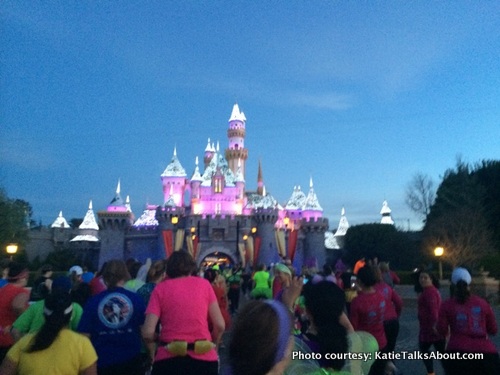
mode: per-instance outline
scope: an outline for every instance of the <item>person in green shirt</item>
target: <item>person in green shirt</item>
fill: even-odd
[[[254,287],[250,294],[252,298],[257,299],[268,299],[272,298],[272,291],[270,287],[270,274],[266,270],[265,264],[259,264],[257,268],[257,272],[253,275]]]
[[[17,318],[12,327],[11,333],[16,342],[24,335],[28,333],[33,333],[39,331],[45,322],[44,310],[45,306],[45,300],[40,300],[30,305],[28,309],[26,310]],[[51,293],[70,293],[71,287],[71,280],[66,276],[60,276],[54,280],[52,284]],[[75,332],[79,322],[83,311],[82,307],[77,303],[74,302],[72,313],[69,324],[69,328]]]

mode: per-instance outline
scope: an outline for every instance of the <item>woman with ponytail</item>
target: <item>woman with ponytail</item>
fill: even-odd
[[[309,323],[307,331],[303,334],[297,336],[294,351],[301,353],[317,353],[317,361],[310,361],[299,358],[294,359],[286,370],[286,375],[303,374],[314,375],[321,374],[352,375],[367,374],[373,361],[358,361],[348,358],[345,353],[371,353],[367,356],[373,358],[373,354],[378,348],[377,342],[373,336],[365,332],[355,332],[345,313],[345,294],[336,284],[328,280],[320,280],[314,277],[310,282],[304,285],[302,290],[305,303],[305,310]],[[295,280],[291,283],[293,288]]]
[[[73,307],[69,293],[51,293],[45,300],[45,306],[44,311],[45,323],[37,334],[28,334],[20,339],[9,351],[0,368],[0,375],[61,374],[97,375],[97,355],[89,339],[68,329]]]
[[[438,332],[444,336],[450,334],[446,350],[451,357],[443,362],[446,374],[451,375],[474,374],[489,375],[500,374],[499,355],[493,342],[487,336],[497,334],[497,325],[493,311],[487,301],[470,293],[470,284],[472,279],[470,273],[464,268],[459,267],[453,271],[451,279],[454,290],[453,296],[442,304],[439,313],[437,328]],[[481,358],[470,359],[470,354],[480,354]]]

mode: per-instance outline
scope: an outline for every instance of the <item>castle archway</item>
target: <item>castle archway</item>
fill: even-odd
[[[196,260],[198,267],[210,267],[216,264],[227,266],[230,266],[236,264],[238,260],[235,255],[235,252],[221,246],[214,246],[204,250],[198,255]]]

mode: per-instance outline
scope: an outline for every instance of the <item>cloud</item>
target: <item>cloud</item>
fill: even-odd
[[[303,106],[334,110],[345,110],[351,108],[354,104],[351,96],[343,94],[331,93],[289,93],[288,98],[291,104]]]
[[[53,145],[44,145],[37,142],[19,137],[6,137],[0,141],[0,159],[5,167],[21,168],[30,171],[46,171],[61,163],[54,157]]]

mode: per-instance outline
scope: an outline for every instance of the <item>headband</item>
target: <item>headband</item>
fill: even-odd
[[[273,366],[285,358],[286,351],[290,338],[291,332],[290,328],[291,324],[291,319],[289,311],[282,303],[274,300],[266,300],[265,303],[272,307],[275,312],[278,316],[279,323],[278,344],[278,349],[275,358],[273,362]]]
[[[8,281],[15,281],[19,280],[23,278],[27,278],[26,279],[29,277],[29,273],[28,269],[24,269],[18,274],[14,276],[10,276],[8,277]]]
[[[51,316],[54,312],[56,310],[51,310],[46,307],[44,307],[44,314],[48,316]],[[72,312],[73,308],[73,305],[71,304],[63,311],[64,315],[66,315]]]
[[[291,270],[285,264],[281,263],[277,263],[275,266],[275,269],[281,272],[286,273],[291,276]]]
[[[317,274],[315,275],[314,275],[311,281],[313,285],[317,284],[323,281],[326,281],[331,282],[335,284],[337,284],[337,282],[334,276],[330,275],[326,276],[327,277]]]

